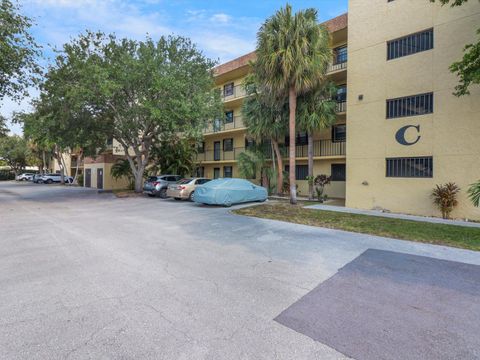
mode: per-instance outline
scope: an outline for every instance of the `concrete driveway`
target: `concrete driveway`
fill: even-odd
[[[5,182],[0,185],[0,359],[316,359],[342,359],[344,355],[325,345],[274,321],[279,314],[367,249],[388,250],[480,265],[480,253],[455,249],[232,215],[228,209],[202,206],[186,202],[145,198],[118,199],[111,195],[80,188]]]

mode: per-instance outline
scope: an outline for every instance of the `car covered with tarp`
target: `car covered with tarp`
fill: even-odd
[[[196,188],[194,200],[197,203],[212,205],[220,205],[228,207],[234,204],[259,201],[262,202],[266,200],[268,195],[267,190],[263,187],[244,179],[232,178],[220,178],[209,182]]]

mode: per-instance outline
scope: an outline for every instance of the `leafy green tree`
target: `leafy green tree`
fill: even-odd
[[[173,137],[156,143],[152,148],[152,161],[155,165],[148,171],[156,173],[160,171],[165,174],[174,174],[182,176],[189,176],[193,173],[196,166],[196,161],[197,149],[194,145],[195,143],[195,139]]]
[[[218,117],[222,108],[219,91],[215,91],[212,70],[215,63],[207,58],[186,38],[174,36],[162,37],[157,41],[148,38],[144,41],[137,41],[126,39],[117,39],[113,34],[107,37],[102,34],[86,33],[70,44],[74,52],[80,54],[77,58],[83,58],[82,84],[80,91],[92,95],[92,102],[100,117],[107,123],[111,124],[112,136],[120,143],[130,164],[135,181],[135,192],[142,192],[144,173],[151,159],[152,149],[156,143],[167,142],[181,134],[187,138],[199,136],[206,120]]]
[[[473,85],[480,85],[480,28],[476,31],[479,38],[476,43],[466,45],[464,49],[464,54],[462,59],[453,63],[450,67],[451,72],[456,73],[460,80],[460,82],[455,88],[454,96],[461,96],[470,94],[469,88]],[[461,6],[469,0],[438,0],[443,5],[450,4],[451,7]],[[430,0],[431,2],[435,2],[436,0]]]
[[[3,137],[7,135],[9,131],[9,130],[6,124],[6,120],[1,114],[0,117],[0,137]]]
[[[332,126],[336,120],[336,101],[332,99],[336,93],[336,88],[334,84],[330,82],[325,82],[315,89],[298,97],[298,108],[299,128],[307,132],[308,136],[308,167],[309,189],[309,198],[311,201],[314,197],[313,170],[313,161],[314,152],[313,135],[314,131],[319,130],[326,129]]]
[[[277,175],[276,186],[277,184],[277,194],[283,194],[283,160],[279,145],[279,139],[285,136],[288,131],[288,108],[286,96],[276,96],[260,83],[259,78],[256,74],[258,70],[255,64],[251,64],[253,72],[247,78],[245,82],[245,88],[248,95],[245,99],[242,106],[242,112],[244,124],[247,128],[248,134],[254,137],[260,142],[264,139],[268,139],[272,146],[272,161],[275,169],[275,159],[277,163],[277,170],[275,171]]]
[[[13,135],[0,138],[0,159],[4,161],[11,169],[15,173],[16,177],[29,163],[30,158],[31,154],[26,140],[21,137],[17,135]]]
[[[289,104],[289,131],[290,135],[289,158],[290,202],[295,205],[296,201],[295,157],[296,109],[298,96],[313,89],[324,79],[328,65],[331,60],[331,52],[328,42],[324,40],[328,37],[326,28],[318,23],[317,11],[313,9],[307,9],[293,14],[291,6],[287,4],[266,21],[261,27],[257,35],[257,65],[260,70],[261,82],[274,93],[281,93],[288,94]]]
[[[29,18],[20,14],[20,8],[17,3],[9,0],[0,0],[0,101],[7,95],[16,100],[28,95],[27,89],[38,82],[41,70],[36,60],[40,55],[40,49],[29,32],[29,29],[32,25],[32,20]]]

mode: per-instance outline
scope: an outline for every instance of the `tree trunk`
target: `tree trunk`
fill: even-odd
[[[134,172],[135,184],[135,192],[137,193],[141,193],[143,190],[143,171],[138,170]]]
[[[313,200],[314,196],[313,179],[313,167],[314,163],[313,158],[313,136],[311,132],[309,132],[308,135],[308,173],[309,181],[308,179],[309,187],[309,200]]]
[[[289,171],[290,193],[290,204],[297,204],[296,187],[296,149],[295,145],[296,135],[296,111],[297,95],[294,87],[292,85],[289,90],[289,136],[290,134],[289,143]]]
[[[278,171],[277,176],[277,195],[280,195],[279,196],[283,194],[283,162],[282,155],[279,148],[278,142],[276,139],[272,139],[272,143],[274,150],[275,155],[276,153],[276,158]]]
[[[42,166],[41,173],[43,176],[46,172],[45,169],[47,168],[46,159],[46,155],[45,150],[42,150]]]
[[[78,173],[79,169],[79,163],[80,163],[83,156],[83,150],[82,148],[79,152],[79,153],[76,160],[76,166],[75,175],[72,184],[76,184],[77,182]]]

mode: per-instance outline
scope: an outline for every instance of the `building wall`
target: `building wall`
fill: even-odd
[[[364,0],[349,0],[348,81],[349,98],[347,108],[348,135],[347,140],[347,173],[346,206],[358,208],[381,208],[403,213],[440,216],[439,212],[434,206],[430,195],[435,185],[453,181],[462,188],[457,209],[452,213],[453,217],[480,220],[480,209],[473,207],[467,197],[466,190],[470,184],[480,178],[479,158],[480,154],[480,90],[478,86],[472,86],[471,95],[458,98],[451,94],[459,79],[448,70],[449,65],[462,57],[462,50],[465,44],[476,41],[475,33],[480,23],[480,5],[478,1],[471,1],[457,8],[415,0],[392,1],[374,0],[367,7]],[[434,91],[434,107],[433,114],[390,119],[386,119],[386,99],[418,94]],[[433,178],[386,178],[386,157],[412,157],[417,156],[433,156]],[[434,27],[434,49],[387,61],[387,41]],[[420,125],[420,139],[416,144],[408,146],[399,144],[395,139],[396,132],[405,125]],[[410,131],[407,135],[408,140],[416,139],[417,134]],[[359,100],[358,95],[363,95],[363,100]]]
[[[84,187],[86,183],[85,179],[88,168],[91,170],[91,188],[97,188],[97,169],[103,169],[103,190],[109,191],[111,190],[124,189],[128,188],[129,184],[127,178],[114,179],[111,175],[111,169],[113,165],[117,160],[122,158],[122,156],[118,156],[111,154],[102,154],[95,158],[85,158],[84,169]]]

